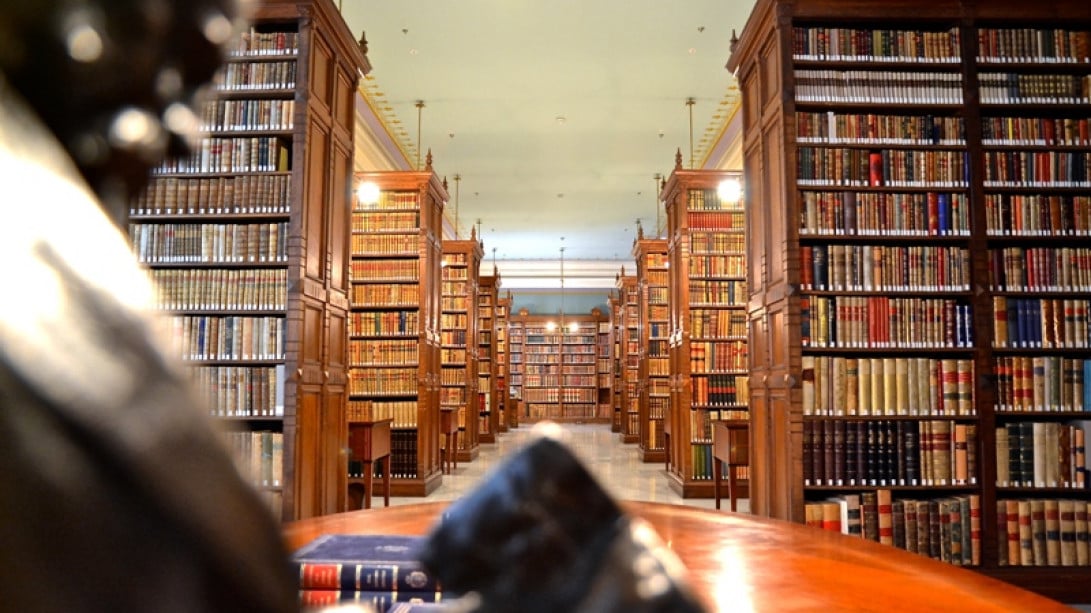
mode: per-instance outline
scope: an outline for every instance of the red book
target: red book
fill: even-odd
[[[880,544],[893,545],[893,526],[892,493],[890,489],[877,489],[877,499],[878,531]]]
[[[883,185],[883,161],[882,154],[878,152],[873,152],[869,154],[869,182],[871,186],[879,186]]]

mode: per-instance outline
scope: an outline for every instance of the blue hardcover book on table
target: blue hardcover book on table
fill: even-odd
[[[323,590],[436,593],[440,588],[434,576],[423,568],[416,557],[423,541],[421,536],[345,534],[326,534],[303,546],[291,556],[297,567],[301,590]]]

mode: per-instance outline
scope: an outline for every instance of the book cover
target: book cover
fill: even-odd
[[[292,563],[297,565],[301,590],[322,590],[435,593],[440,589],[435,577],[423,568],[417,558],[423,539],[418,536],[392,535],[325,534],[292,553]]]
[[[301,589],[299,600],[302,610],[323,610],[327,607],[341,606],[350,604],[371,607],[367,609],[386,613],[393,611],[442,611],[446,608],[438,605],[443,602],[439,592],[430,593],[385,591],[363,591],[323,589]],[[418,604],[435,606],[417,608]]]

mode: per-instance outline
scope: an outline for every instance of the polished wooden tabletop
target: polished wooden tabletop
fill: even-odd
[[[687,568],[690,582],[712,611],[880,611],[884,612],[955,611],[1072,611],[1070,607],[981,574],[862,539],[777,520],[661,503],[623,502],[626,511],[649,522]],[[283,531],[289,548],[295,549],[324,533],[376,533],[426,535],[448,502],[435,502],[343,513],[287,523]]]

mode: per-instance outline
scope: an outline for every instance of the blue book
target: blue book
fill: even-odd
[[[424,537],[399,535],[325,534],[292,553],[292,561],[298,571],[301,590],[339,590],[355,592],[411,592],[419,594],[437,593],[440,588],[433,574],[427,572],[417,558]]]

